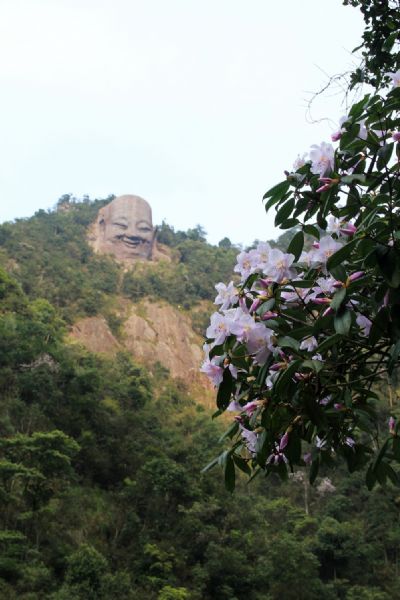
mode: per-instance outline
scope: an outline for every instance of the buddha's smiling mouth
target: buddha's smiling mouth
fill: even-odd
[[[149,241],[143,238],[135,236],[128,237],[126,236],[116,236],[115,240],[116,242],[124,244],[126,246],[131,249],[135,249],[141,246],[145,246],[149,244]]]

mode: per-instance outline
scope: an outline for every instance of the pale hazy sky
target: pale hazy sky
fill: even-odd
[[[327,81],[327,76],[348,70],[355,61],[349,52],[359,43],[363,27],[359,11],[342,5],[341,0],[121,0],[0,0],[0,107],[2,140],[0,146],[0,221],[29,216],[41,208],[51,208],[64,192],[93,197],[131,193],[145,197],[152,205],[155,224],[165,219],[176,228],[186,229],[202,223],[212,244],[227,236],[236,243],[274,237],[273,216],[266,216],[261,200],[264,191],[283,179],[283,169],[290,169],[298,153],[306,152],[311,144],[327,140],[344,110],[341,95],[328,94],[314,105],[315,118],[331,117],[332,121],[309,125],[305,115],[306,99]]]

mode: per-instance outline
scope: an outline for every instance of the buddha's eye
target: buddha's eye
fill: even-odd
[[[124,229],[127,229],[127,225],[124,223],[114,222],[113,225]]]

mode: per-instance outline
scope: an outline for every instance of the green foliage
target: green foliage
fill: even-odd
[[[359,8],[364,18],[365,28],[361,43],[355,50],[362,50],[362,64],[352,73],[351,82],[352,87],[364,82],[369,84],[376,88],[380,87],[387,79],[385,72],[396,72],[400,68],[399,49],[400,36],[399,32],[400,8],[397,0],[388,0],[383,2],[379,0],[343,0],[343,4]]]

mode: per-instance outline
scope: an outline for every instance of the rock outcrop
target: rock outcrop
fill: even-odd
[[[135,360],[151,367],[157,361],[169,370],[172,377],[181,379],[204,390],[211,390],[210,386],[205,376],[198,371],[202,360],[202,338],[192,330],[190,317],[182,311],[166,303],[161,302],[133,304],[129,301],[121,299],[121,316],[124,320],[118,340],[112,333],[104,317],[89,317],[82,319],[75,324],[71,331],[71,337],[93,352],[115,355],[118,350],[127,350],[131,353]]]

